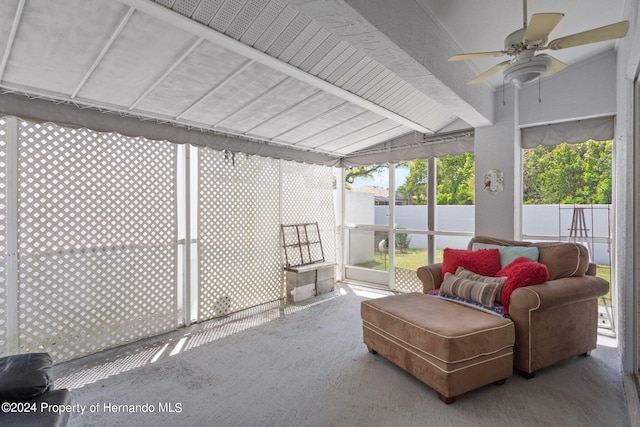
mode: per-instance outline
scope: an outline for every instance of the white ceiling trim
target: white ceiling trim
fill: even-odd
[[[14,116],[44,122],[52,122],[62,126],[82,127],[101,132],[115,132],[122,135],[146,138],[152,140],[168,141],[181,144],[188,143],[197,146],[205,146],[217,150],[227,150],[233,152],[316,164],[337,165],[341,159],[334,154],[322,152],[318,150],[306,150],[275,142],[267,142],[261,139],[252,139],[242,135],[234,135],[227,132],[210,131],[161,121],[124,113],[120,115],[112,110],[103,110],[75,104],[68,100],[53,102],[49,99],[33,97],[29,94],[0,93],[0,115]]]
[[[432,157],[439,157],[449,155],[457,155],[474,151],[474,130],[465,130],[453,132],[432,137],[413,132],[397,137],[372,148],[366,149],[342,159],[340,165],[344,167],[358,166],[391,162],[409,161],[417,159],[424,159]]]
[[[4,54],[2,60],[0,64],[0,81],[2,81],[6,68],[10,54],[12,50],[16,35],[22,15],[24,8],[26,0],[20,0],[15,14],[11,29]]]

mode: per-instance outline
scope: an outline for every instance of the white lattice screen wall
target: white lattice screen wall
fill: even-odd
[[[423,290],[422,282],[421,282],[416,273],[416,269],[412,269],[399,267],[395,267],[395,290],[402,292],[422,292]]]
[[[326,261],[335,261],[334,220],[332,191],[333,183],[331,168],[251,156],[237,155],[201,148],[199,152],[198,227],[199,280],[198,319],[205,320],[278,299],[283,298],[280,223],[285,223],[319,221]]]
[[[176,328],[177,262],[176,241],[177,237],[176,198],[177,151],[174,144],[81,129],[64,128],[50,123],[42,124],[20,121],[18,156],[19,351],[48,351],[56,361],[66,360]]]
[[[3,259],[0,265],[0,354],[11,352],[48,351],[57,363],[178,328],[178,295],[184,293],[177,276],[178,232],[177,146],[171,143],[32,122],[9,117],[0,119],[0,247]],[[331,168],[199,148],[198,155],[198,320],[206,320],[284,297],[280,223],[319,222],[326,260],[335,261],[334,222]],[[18,165],[11,174],[8,165]]]
[[[234,155],[201,147],[199,151],[198,228],[198,247],[199,261],[198,320],[204,320],[223,315],[266,302],[282,298],[279,233],[279,160],[239,154]]]
[[[318,222],[324,254],[325,261],[335,262],[336,258],[335,230],[333,198],[333,175],[331,167],[312,165],[288,161],[282,161],[282,224]]]

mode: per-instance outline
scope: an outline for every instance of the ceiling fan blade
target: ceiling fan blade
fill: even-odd
[[[511,62],[508,60],[494,66],[483,73],[479,75],[466,83],[469,85],[477,84],[487,79],[493,75],[500,71]]]
[[[548,48],[556,50],[583,45],[603,41],[619,38],[626,36],[629,28],[629,21],[622,21],[617,23],[579,33],[559,38],[549,43]]]
[[[532,16],[528,26],[525,31],[524,38],[525,42],[541,42],[545,41],[553,30],[564,16],[562,13],[540,13],[532,15]]]
[[[458,54],[450,57],[447,61],[455,61],[473,59],[485,57],[497,57],[502,55],[506,52],[500,51],[490,51],[488,52],[480,52],[472,53]]]
[[[567,67],[567,64],[566,64],[559,60],[549,55],[543,54],[542,55],[549,57],[551,60],[551,68],[545,75],[545,76],[549,76],[558,72],[562,70]]]

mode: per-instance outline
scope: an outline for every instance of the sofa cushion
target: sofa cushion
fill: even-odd
[[[564,277],[579,276],[584,276],[589,268],[589,254],[587,248],[580,244],[572,242],[529,242],[501,239],[485,236],[474,236],[469,243],[468,248],[471,249],[475,243],[493,244],[497,245],[506,246],[537,247],[539,252],[538,262],[546,265],[549,273],[549,280],[559,279]]]
[[[539,251],[537,247],[533,246],[528,247],[526,246],[506,246],[476,242],[472,244],[472,250],[485,249],[498,249],[500,252],[501,268],[505,267],[519,257],[525,257],[536,263],[539,259]]]
[[[554,280],[566,277],[579,276],[584,276],[589,266],[589,256],[587,248],[580,244],[574,243],[535,243],[540,253],[539,262],[547,266],[549,273],[549,280]]]
[[[458,267],[456,271],[456,276],[475,281],[480,282],[493,283],[497,285],[498,289],[496,296],[496,303],[501,303],[501,294],[502,288],[507,278],[505,277],[493,277],[483,276],[475,273],[462,267]]]
[[[508,313],[511,293],[517,288],[545,283],[549,279],[549,274],[546,266],[541,263],[531,261],[524,257],[520,257],[506,267],[497,272],[496,276],[507,277],[506,281],[502,289],[501,300],[505,313]]]
[[[501,268],[500,261],[500,254],[498,249],[482,249],[475,251],[459,249],[444,248],[443,255],[442,275],[443,280],[447,272],[453,274],[456,272],[457,268],[461,266],[475,273],[485,276],[495,276],[495,273]]]
[[[495,303],[497,293],[502,286],[498,283],[475,281],[457,276],[447,272],[440,288],[440,293],[445,295],[456,296],[465,299],[474,301],[488,307],[493,307]]]
[[[26,353],[0,358],[0,401],[20,401],[32,399],[41,395],[53,387],[51,374],[52,360],[48,353]]]
[[[472,249],[474,243],[492,244],[502,246],[515,246],[528,247],[533,246],[531,242],[522,241],[518,241],[503,239],[486,236],[478,235],[480,236],[474,236],[470,241],[468,245],[468,249]]]

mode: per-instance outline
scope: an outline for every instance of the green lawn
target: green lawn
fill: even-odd
[[[427,253],[426,249],[412,249],[410,253],[402,254],[396,254],[395,259],[395,263],[397,267],[412,269],[416,269],[427,264]],[[376,251],[374,255],[374,260],[366,263],[358,264],[357,267],[369,268],[384,271],[388,270],[388,255]],[[436,255],[436,262],[442,262],[442,250],[437,250]]]
[[[596,275],[601,278],[605,279],[609,283],[611,283],[611,265],[605,265],[597,264],[597,270]],[[611,298],[611,288],[609,291],[604,297],[607,305],[611,306],[612,303]]]
[[[412,249],[410,253],[402,254],[396,254],[395,265],[398,267],[417,270],[418,268],[427,264],[427,253],[426,249]],[[358,264],[358,267],[368,268],[376,270],[388,271],[388,255],[375,251],[374,260],[366,263]],[[605,265],[597,264],[597,276],[602,278],[611,284],[611,269],[610,265]],[[442,250],[436,250],[436,262],[442,262]],[[604,298],[610,303],[610,291]]]

